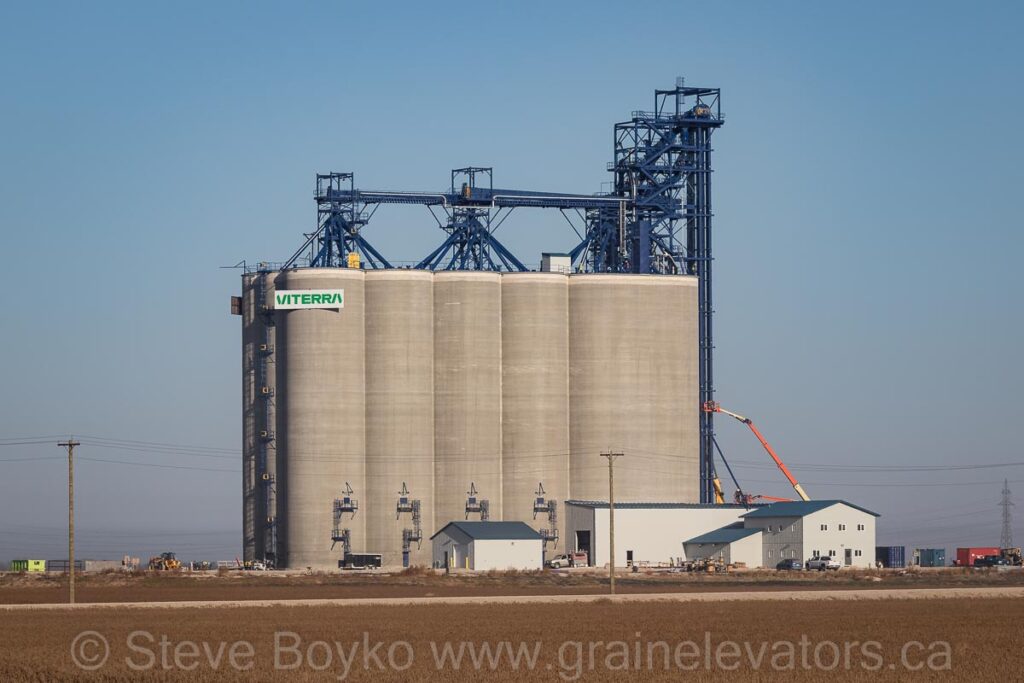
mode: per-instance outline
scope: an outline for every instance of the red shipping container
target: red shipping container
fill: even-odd
[[[981,557],[993,555],[1000,555],[1000,549],[996,547],[971,547],[967,548],[957,548],[957,566],[973,566],[976,559]]]

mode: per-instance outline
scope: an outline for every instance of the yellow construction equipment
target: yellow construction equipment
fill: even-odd
[[[725,503],[725,498],[723,490],[720,479],[716,475],[712,481],[715,497],[715,503],[720,505]]]
[[[158,556],[151,557],[149,561],[149,569],[160,571],[173,571],[181,568],[181,562],[178,560],[173,552],[166,552]]]

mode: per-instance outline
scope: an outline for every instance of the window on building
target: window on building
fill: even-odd
[[[827,531],[828,527],[827,524],[821,524],[820,526],[820,530],[823,531]]]
[[[839,524],[838,528],[839,528],[840,531],[845,531],[846,529],[846,525],[844,524]]]
[[[862,554],[861,550],[856,550],[855,549],[854,554],[856,557],[860,557]]]
[[[830,557],[834,557],[836,554],[837,553],[833,550],[829,550],[829,553],[828,553]]]
[[[772,550],[768,550],[767,553],[768,557],[771,558],[773,554],[773,552]]]
[[[858,524],[857,526],[857,530],[860,531],[864,531],[865,529],[865,525],[861,524]]]

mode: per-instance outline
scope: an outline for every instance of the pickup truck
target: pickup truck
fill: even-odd
[[[807,561],[805,566],[808,571],[813,570],[823,571],[828,570],[839,570],[842,566],[837,560],[830,556],[816,556],[811,558]]]
[[[576,552],[557,556],[548,561],[548,566],[552,568],[565,568],[579,566],[587,566],[588,562],[588,557],[586,552]]]

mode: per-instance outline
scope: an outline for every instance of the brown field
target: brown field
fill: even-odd
[[[178,574],[141,573],[130,575],[117,572],[79,576],[76,595],[79,602],[121,602],[419,597],[551,595],[598,594],[608,592],[607,575],[595,572],[569,573],[494,573],[447,576],[421,570],[392,575],[350,574],[285,575],[276,573]],[[767,590],[824,590],[1024,586],[1024,571],[979,571],[953,569],[905,572],[847,571],[832,573],[755,571],[726,574],[620,574],[616,584],[620,593],[650,593]],[[0,604],[36,604],[65,602],[67,598],[66,577],[8,574],[0,576]]]
[[[152,610],[104,609],[77,612],[20,610],[4,614],[4,646],[0,651],[0,681],[172,681],[329,680],[378,681],[743,680],[817,681],[826,680],[1016,680],[1024,663],[1019,637],[1022,600],[945,600],[824,602],[614,603],[610,601],[584,604],[376,607],[257,608]],[[110,642],[110,656],[98,670],[86,673],[75,666],[70,651],[77,635],[86,629],[96,631]],[[515,670],[505,650],[494,670],[486,663],[477,671],[467,649],[503,641],[538,649],[535,665],[523,658]],[[446,641],[456,648],[465,640],[463,664],[456,671],[450,659],[438,671],[431,643],[440,651]],[[274,671],[275,631],[296,633],[281,636],[280,665],[294,665],[296,650],[303,659],[296,670]],[[905,663],[925,668],[914,672],[904,667],[900,651],[909,640]],[[381,667],[363,652],[377,643]],[[336,642],[348,658],[355,653],[347,675]],[[235,665],[253,667],[239,672],[230,665],[230,647],[235,647]],[[135,650],[128,650],[129,634],[140,629],[152,635],[134,635]],[[83,658],[96,656],[98,649],[84,647]],[[753,664],[763,646],[766,652],[760,665]],[[698,666],[694,672],[678,666]]]

